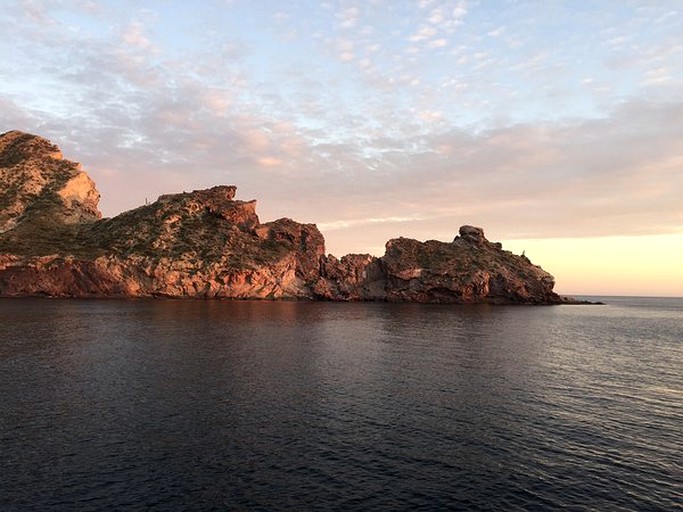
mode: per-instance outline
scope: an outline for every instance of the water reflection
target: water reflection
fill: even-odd
[[[669,508],[681,495],[675,488],[681,417],[679,369],[683,360],[679,318],[627,312],[620,305],[603,309],[573,308],[473,307],[338,303],[173,301],[22,301],[0,301],[0,398],[6,406],[0,418],[1,508],[95,510],[134,507],[150,509],[289,509],[368,510],[482,508]]]

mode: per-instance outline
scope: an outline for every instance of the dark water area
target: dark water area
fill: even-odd
[[[0,511],[200,510],[674,510],[683,506],[683,299],[601,298],[606,306],[435,306],[410,304],[267,302],[0,300]]]

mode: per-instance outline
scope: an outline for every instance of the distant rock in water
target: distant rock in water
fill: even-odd
[[[573,302],[553,292],[554,278],[523,256],[518,256],[487,240],[481,227],[462,226],[453,243],[398,238],[388,241],[384,257],[352,254],[340,258],[325,254],[324,238],[314,224],[302,224],[286,218],[261,224],[256,212],[256,201],[235,200],[236,186],[220,186],[188,193],[163,195],[155,202],[104,220],[98,210],[99,192],[79,164],[64,159],[58,147],[38,136],[12,131],[0,135],[0,296],[101,297],[176,297],[260,299],[305,299],[355,301],[368,300],[452,303],[501,303],[552,304]]]

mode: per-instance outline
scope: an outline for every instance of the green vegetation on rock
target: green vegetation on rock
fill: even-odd
[[[75,162],[63,159],[57,146],[39,137],[14,131],[0,136],[0,296],[112,297],[165,297],[358,300],[476,303],[558,303],[566,300],[553,293],[553,277],[524,258],[503,250],[500,245],[487,241],[481,228],[462,226],[454,242],[426,241],[399,238],[388,241],[385,256],[378,258],[369,255],[325,256],[324,238],[315,225],[298,223],[286,218],[262,224],[256,213],[256,202],[235,200],[235,186],[219,186],[204,190],[163,195],[157,201],[104,220],[96,206],[100,197],[92,181]]]

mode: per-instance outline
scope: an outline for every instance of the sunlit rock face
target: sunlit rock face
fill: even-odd
[[[77,163],[64,159],[58,147],[43,138],[17,131],[12,131],[0,135],[0,207],[0,232],[6,232],[25,222],[54,222],[69,224],[92,222],[102,218],[98,205],[100,196],[93,182]]]
[[[99,196],[94,184],[78,164],[63,159],[60,149],[45,139],[15,131],[0,136],[0,296],[105,297],[179,297],[187,298],[365,300],[465,303],[557,303],[567,301],[553,292],[554,280],[546,271],[486,240],[482,228],[463,226],[452,243],[397,238],[387,242],[385,255],[379,258],[369,255],[350,254],[339,259],[325,253],[324,238],[314,224],[302,224],[286,218],[262,224],[256,212],[256,201],[237,201],[235,186],[219,186],[204,190],[163,195],[157,201],[103,220],[97,207]]]

